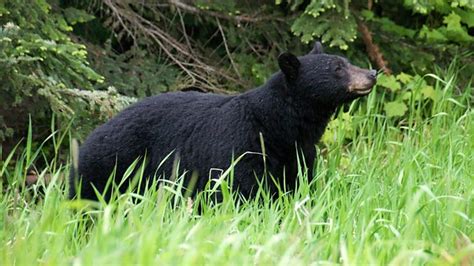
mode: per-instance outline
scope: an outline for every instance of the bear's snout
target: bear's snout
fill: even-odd
[[[374,80],[375,82],[376,80],[377,71],[372,69],[372,70],[369,71],[369,78]]]
[[[349,82],[348,91],[355,94],[360,95],[365,95],[371,92],[372,88],[376,83],[377,70],[370,70],[364,69],[351,65],[350,66],[348,71],[349,75]]]

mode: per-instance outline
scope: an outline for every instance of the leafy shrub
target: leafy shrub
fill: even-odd
[[[29,113],[38,124],[49,124],[52,111],[61,117],[69,119],[74,115],[83,118],[82,123],[86,122],[91,113],[109,114],[117,108],[121,107],[132,99],[116,97],[109,93],[114,90],[98,92],[93,91],[94,85],[104,83],[103,77],[95,72],[88,64],[86,47],[73,41],[69,34],[72,30],[71,24],[89,21],[92,17],[83,11],[71,8],[64,9],[61,13],[52,9],[51,5],[44,0],[33,1],[27,5],[22,1],[14,0],[0,3],[0,61],[2,65],[0,71],[0,142],[14,134],[13,128],[20,130],[25,128]],[[105,97],[110,104],[104,104]],[[80,90],[90,90],[85,92]]]
[[[368,1],[346,0],[342,1],[334,0],[314,0],[308,1],[288,0],[289,9],[295,11],[303,8],[304,12],[293,22],[291,29],[304,42],[309,42],[316,38],[325,43],[346,51],[356,39],[361,37],[361,31],[356,29],[363,24],[367,24],[372,32],[375,41],[379,46],[393,68],[398,72],[410,69],[424,72],[433,70],[432,66],[435,59],[438,63],[449,63],[451,57],[460,51],[472,49],[474,38],[468,31],[474,27],[474,2],[459,0],[435,1],[419,1],[415,0],[397,1]],[[284,1],[276,0],[277,5]]]

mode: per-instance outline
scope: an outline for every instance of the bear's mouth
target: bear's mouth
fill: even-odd
[[[354,89],[350,92],[360,95],[365,95],[369,94],[372,90],[372,87],[368,87],[370,88],[362,89]]]
[[[349,88],[348,89],[350,93],[353,93],[359,95],[365,95],[369,94],[372,90],[374,85],[375,85],[376,81],[377,80],[369,78],[365,78],[362,80],[356,80],[359,82],[353,82],[353,81],[349,84]]]
[[[358,95],[366,95],[371,92],[373,87],[376,83],[376,70],[368,70],[357,67],[351,65],[349,68],[349,73],[350,79],[348,89],[349,92]]]

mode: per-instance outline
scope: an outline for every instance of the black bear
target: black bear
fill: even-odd
[[[376,71],[363,69],[352,65],[345,58],[324,53],[321,43],[316,42],[312,51],[306,55],[298,57],[286,51],[278,57],[279,71],[271,76],[265,84],[242,94],[229,96],[196,92],[183,92],[167,93],[147,98],[125,109],[109,121],[94,130],[80,148],[77,172],[72,171],[70,179],[70,198],[80,194],[81,198],[96,199],[94,188],[102,193],[111,174],[115,170],[115,183],[120,182],[125,171],[138,158],[146,158],[143,178],[170,178],[175,158],[179,158],[179,167],[197,173],[198,177],[194,185],[194,191],[202,190],[211,178],[215,178],[220,173],[216,169],[228,169],[233,159],[245,154],[235,167],[232,186],[245,197],[252,197],[260,181],[266,181],[272,194],[276,192],[275,181],[291,189],[296,185],[297,167],[297,158],[303,158],[308,170],[312,170],[316,152],[315,145],[321,137],[330,118],[338,106],[368,94],[376,82]],[[272,182],[260,179],[271,175]],[[77,183],[81,183],[81,191],[76,193]],[[191,173],[184,179],[189,181]],[[307,176],[312,177],[311,171]]]

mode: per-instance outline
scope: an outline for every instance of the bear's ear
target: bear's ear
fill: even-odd
[[[313,54],[319,54],[324,53],[324,51],[322,45],[319,41],[316,41],[312,50],[310,53]]]
[[[284,74],[288,80],[295,80],[298,74],[298,71],[300,66],[300,62],[296,56],[288,52],[283,52],[285,53],[280,54],[278,58],[278,63],[281,70]]]

